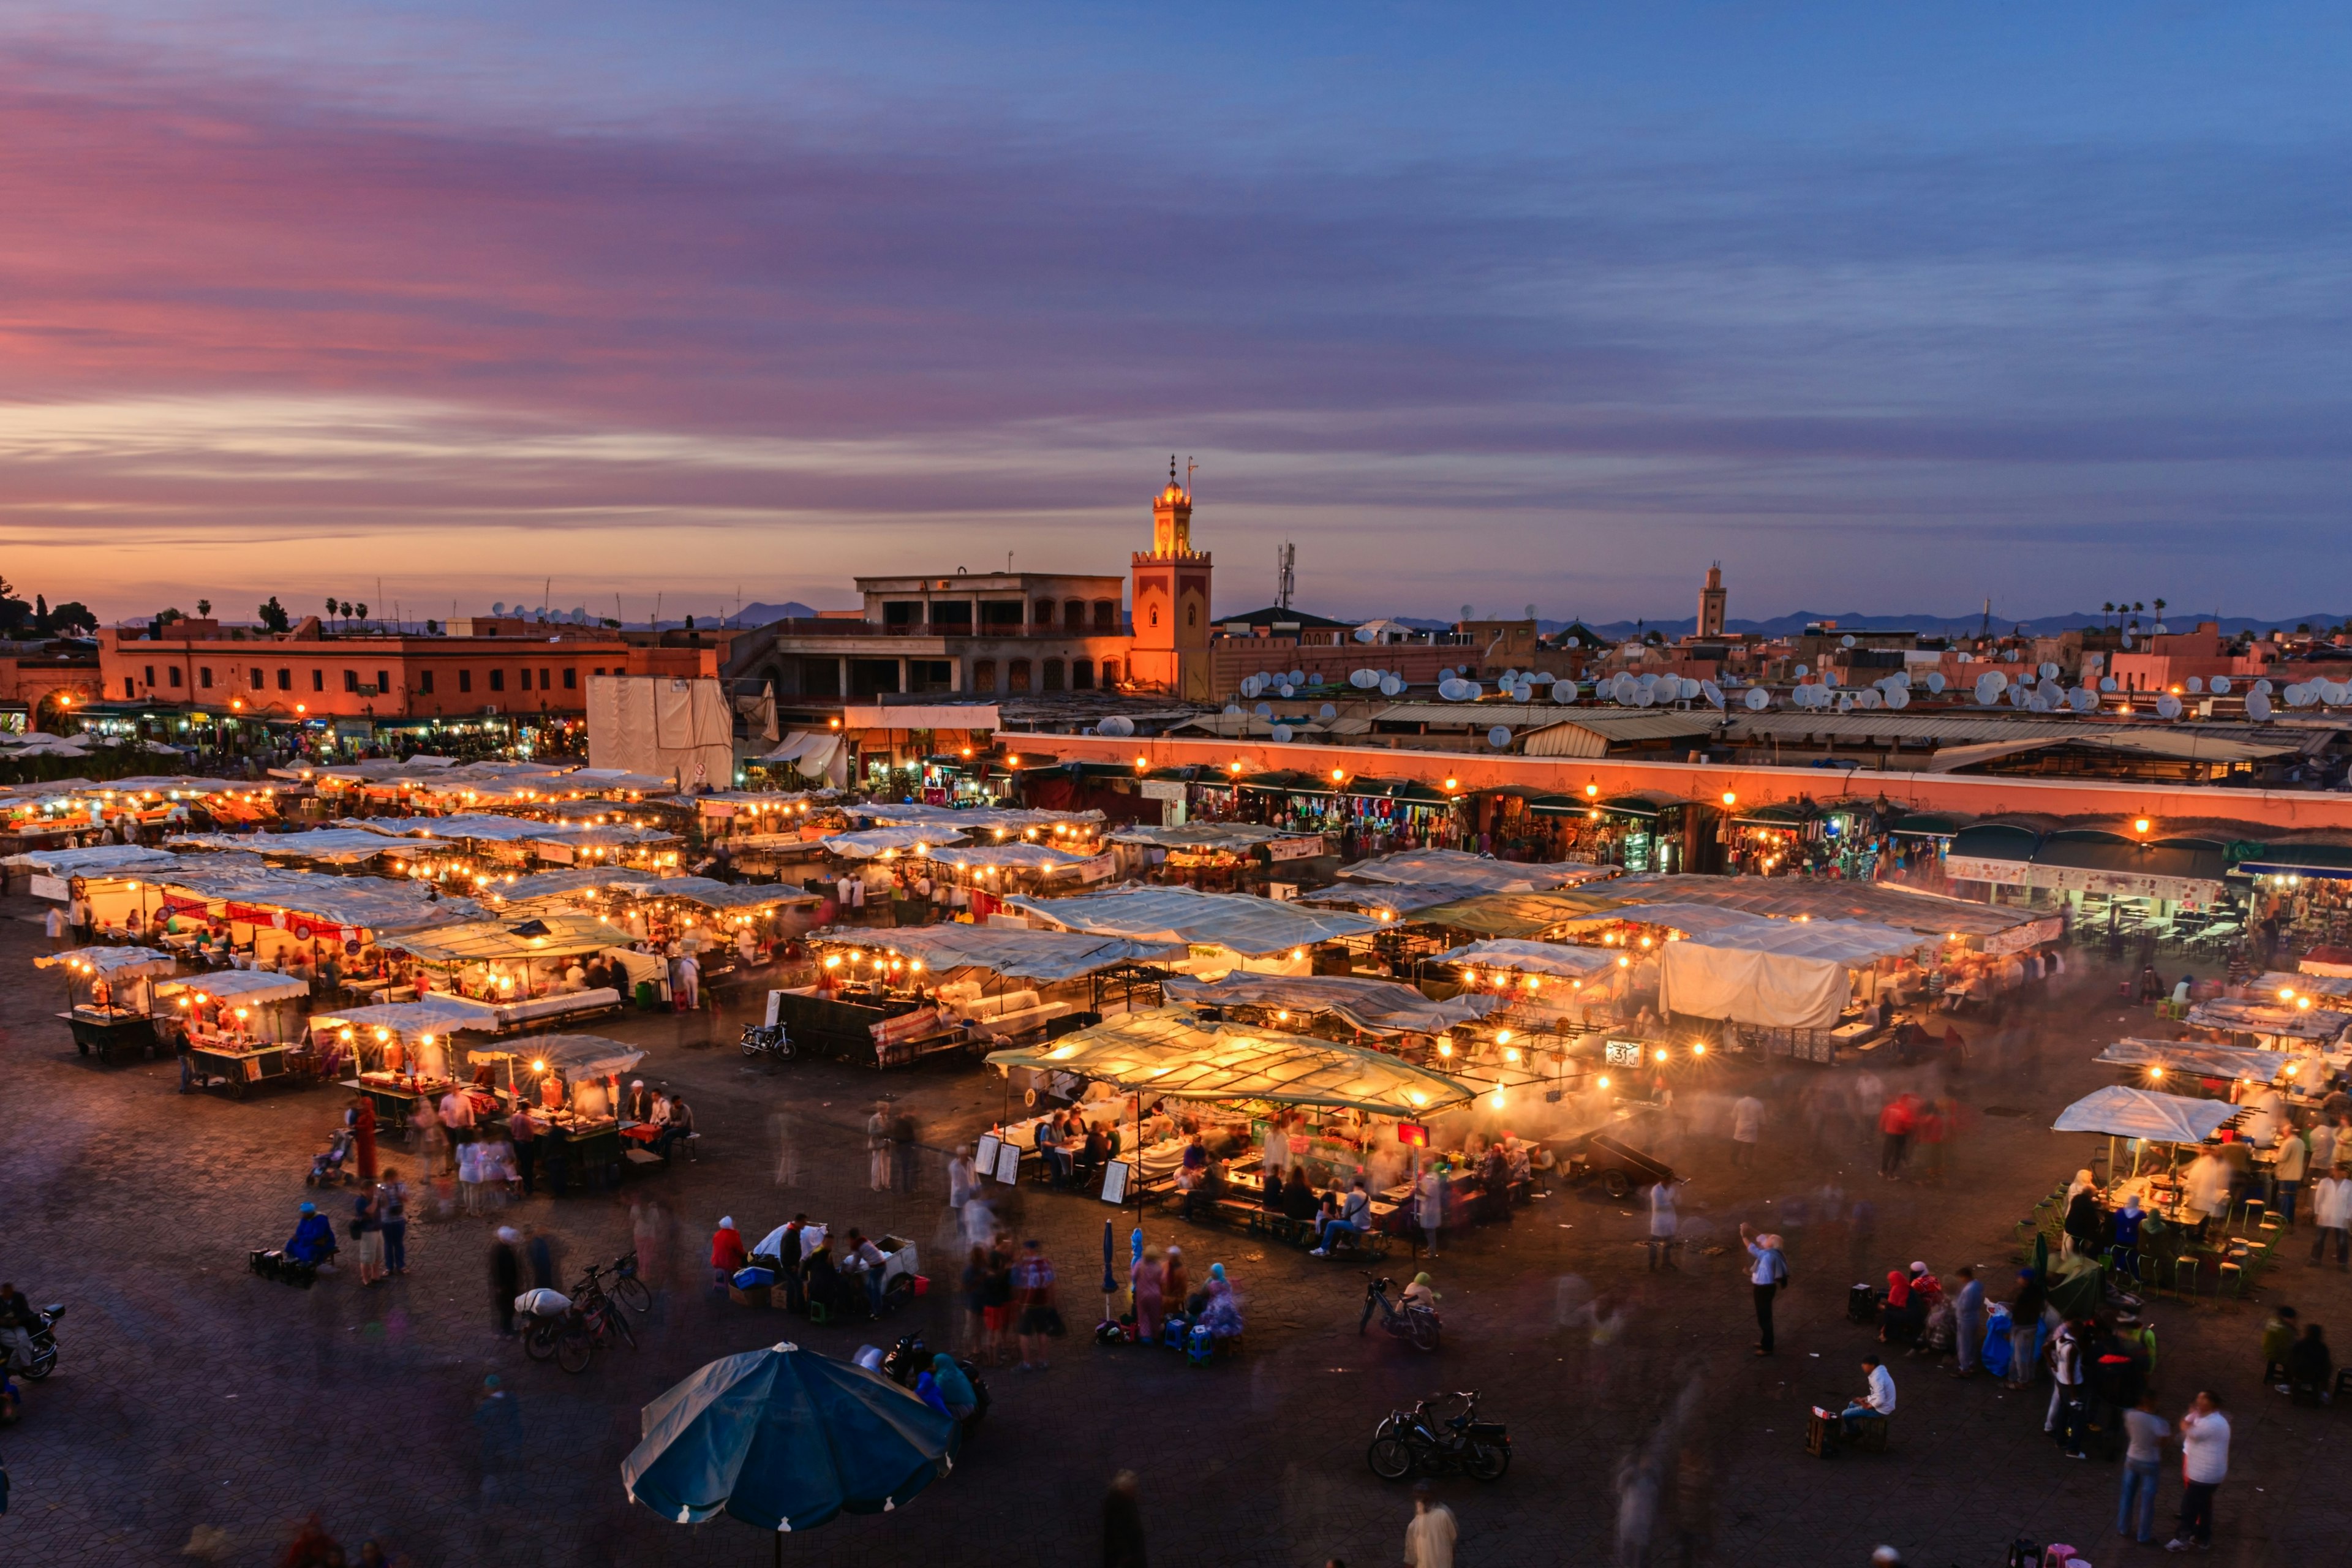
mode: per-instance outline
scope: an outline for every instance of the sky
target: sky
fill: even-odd
[[[2352,436],[2352,12],[2301,5],[1653,5],[799,4],[26,0],[0,11],[0,575],[115,619],[209,599],[230,618],[273,593],[299,612],[332,595],[419,617],[539,604],[640,618],[789,600],[847,605],[854,574],[993,567],[1120,572],[1172,454],[1197,463],[1195,543],[1214,552],[1221,611],[1269,602],[1278,544],[1297,542],[1300,605],[1330,615],[1689,616],[1706,564],[1724,563],[1735,619],[1811,610],[2027,617],[2132,598],[2257,616],[2352,609],[2341,549]]]

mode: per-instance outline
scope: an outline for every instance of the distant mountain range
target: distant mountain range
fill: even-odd
[[[1759,621],[1727,618],[1727,630],[1780,637],[1800,634],[1807,626],[1833,619],[1843,631],[1915,630],[1924,635],[1947,636],[1975,633],[1986,623],[1981,616],[1874,616],[1853,613],[1801,612]],[[2013,620],[1993,616],[1989,624],[1995,633],[2011,633],[2021,628],[2030,636],[2054,636],[2063,631],[2114,624],[2114,616],[2089,612]],[[2350,618],[2344,613],[2312,613],[2273,618],[2220,617],[2219,627],[2225,636],[2239,632],[2339,626]],[[1591,630],[1612,639],[1630,639],[1654,630],[1672,639],[1696,631],[1696,616],[1670,620],[1587,622]],[[2168,606],[2166,624],[2175,632],[2186,630],[2212,616]],[[1422,630],[1447,630],[1452,621],[1397,616],[1396,623]],[[1538,619],[1538,630],[1547,635],[1558,633],[1571,622]],[[2144,612],[2136,617],[2143,628],[2154,625],[2153,612]]]

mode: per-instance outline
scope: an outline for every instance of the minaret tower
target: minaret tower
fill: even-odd
[[[1130,678],[1189,700],[1211,700],[1211,555],[1192,549],[1190,533],[1193,500],[1189,484],[1178,481],[1175,458],[1171,454],[1169,482],[1153,500],[1153,548],[1131,556],[1132,643],[1129,664]]]

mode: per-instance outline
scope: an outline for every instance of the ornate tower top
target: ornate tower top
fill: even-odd
[[[1167,560],[1192,555],[1190,541],[1190,521],[1193,504],[1189,488],[1178,482],[1175,457],[1171,454],[1169,482],[1153,502],[1154,529],[1152,555]]]

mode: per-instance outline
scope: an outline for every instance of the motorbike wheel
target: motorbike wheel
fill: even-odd
[[[563,1331],[557,1341],[555,1348],[557,1363],[567,1373],[576,1374],[585,1372],[593,1359],[596,1343],[595,1340],[585,1329],[575,1326]]]
[[[756,1058],[761,1052],[751,1040],[747,1039],[741,1042],[740,1047],[742,1055],[748,1058]]]
[[[1392,1436],[1377,1438],[1370,1446],[1367,1454],[1368,1464],[1374,1474],[1383,1479],[1392,1481],[1402,1480],[1412,1473],[1417,1467],[1413,1447],[1402,1439]]]
[[[652,1301],[650,1291],[635,1276],[623,1276],[616,1282],[612,1293],[617,1300],[640,1314],[649,1313]]]
[[[37,1352],[31,1364],[25,1370],[27,1379],[37,1381],[46,1379],[54,1369],[57,1360],[57,1351],[53,1343]]]
[[[1482,1443],[1472,1443],[1464,1458],[1464,1469],[1474,1479],[1485,1483],[1498,1481],[1509,1468],[1511,1451],[1507,1447],[1491,1447]]]
[[[557,1319],[537,1319],[524,1331],[522,1338],[527,1355],[531,1359],[543,1362],[553,1359],[556,1353],[558,1339]]]

